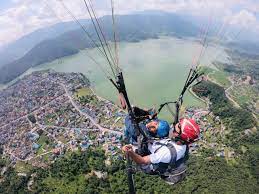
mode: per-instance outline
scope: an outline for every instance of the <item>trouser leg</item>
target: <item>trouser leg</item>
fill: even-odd
[[[125,137],[128,141],[128,143],[133,144],[135,144],[137,141],[137,136],[136,129],[134,127],[129,115],[127,115],[125,119]]]

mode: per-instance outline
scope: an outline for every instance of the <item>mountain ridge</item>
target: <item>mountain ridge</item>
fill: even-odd
[[[77,24],[74,24],[76,23],[70,21],[70,22],[57,23],[49,27],[46,27],[38,29],[22,37],[17,40],[10,43],[0,48],[0,59],[1,57],[0,67],[12,62],[22,57],[28,52],[35,46],[41,42],[48,39],[54,38],[68,31],[73,30],[78,28]],[[80,22],[84,25],[89,24],[90,20],[86,19],[80,20]]]
[[[82,29],[76,29],[62,34],[54,39],[44,40],[35,46],[21,58],[0,68],[0,83],[7,83],[23,73],[28,69],[43,63],[52,61],[58,58],[74,54],[85,48],[93,48],[94,46],[84,33]],[[153,14],[120,15],[116,16],[117,24],[117,29],[119,33],[119,37],[120,41],[135,42],[152,38],[157,38],[161,35],[183,37],[195,37],[198,33],[198,28],[190,23],[183,20],[174,14],[164,13],[159,15]],[[105,16],[100,19],[101,26],[106,34],[106,39],[109,41],[113,41],[112,24],[111,16]],[[98,39],[93,26],[89,24],[85,27],[96,43]]]

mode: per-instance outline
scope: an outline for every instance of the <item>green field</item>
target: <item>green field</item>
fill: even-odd
[[[17,161],[17,162],[15,166],[15,170],[20,173],[27,173],[31,171],[32,170],[32,166],[30,164],[26,164],[26,163],[21,161]]]
[[[44,144],[41,144],[39,149],[37,151],[37,155],[39,155],[45,152],[43,151],[46,149],[44,149],[46,145],[46,143],[42,143]]]
[[[93,94],[90,88],[80,88],[82,89],[78,89],[76,92],[76,96],[80,98],[81,97],[85,97],[85,96]]]
[[[231,83],[228,79],[228,74],[225,72],[221,71],[217,71],[215,70],[213,74],[210,75],[210,77],[225,88],[226,88],[232,85],[231,84]]]
[[[43,145],[45,142],[45,145],[47,141],[48,143],[49,139],[46,135],[41,135],[37,142],[39,145]]]
[[[251,103],[251,102],[259,100],[258,94],[254,88],[250,85],[243,84],[235,87],[231,90],[231,94],[236,101],[241,105],[245,105],[247,103]]]
[[[225,88],[229,88],[227,87],[231,86],[231,83],[228,78],[229,74],[223,71],[219,70],[211,69],[213,68],[203,66],[202,69],[202,70],[206,76],[207,74],[209,78],[213,81],[217,83]]]

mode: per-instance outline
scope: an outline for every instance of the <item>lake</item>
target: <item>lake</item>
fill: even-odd
[[[191,40],[186,40],[166,37],[162,37],[159,39],[152,39],[143,41],[136,43],[120,43],[119,47],[120,65],[123,69],[125,81],[131,103],[141,107],[150,107],[154,106],[158,107],[163,102],[176,100],[180,93],[186,79],[191,64],[193,60],[194,55],[198,56],[201,46],[197,41]],[[97,94],[114,102],[118,103],[117,96],[117,91],[105,77],[101,70],[98,67],[87,55],[94,57],[104,68],[108,69],[108,66],[103,58],[97,51],[97,49],[88,49],[80,51],[78,54],[71,56],[62,58],[49,63],[43,64],[34,68],[29,69],[25,74],[38,70],[48,69],[50,68],[62,72],[80,72],[84,74],[90,79]],[[225,61],[227,60],[227,55],[224,51],[224,49],[217,46],[209,46],[206,51],[206,55],[201,62],[202,65],[210,65],[212,68],[211,62],[215,59],[216,53],[220,53],[220,60]],[[185,106],[204,106],[203,102],[197,99],[187,92],[184,98]]]

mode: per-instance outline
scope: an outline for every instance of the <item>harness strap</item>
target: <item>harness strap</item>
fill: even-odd
[[[161,146],[157,148],[154,152],[155,153],[161,148],[165,145],[161,145]]]
[[[160,145],[162,145],[156,149],[154,153],[155,153],[164,146],[165,146],[169,149],[171,157],[171,158],[170,162],[166,165],[165,164],[167,163],[160,163],[157,165],[155,165],[159,168],[156,170],[161,169],[159,171],[163,169],[166,168],[167,170],[165,171],[169,171],[174,169],[177,168],[188,159],[189,148],[186,144],[186,149],[184,155],[184,157],[177,160],[177,153],[173,143],[168,142],[166,143],[155,142],[155,144]]]
[[[173,144],[168,142],[169,143],[163,143],[157,142],[154,144],[161,145],[160,147],[156,149],[154,153],[155,153],[164,146],[165,146],[169,149],[171,157],[171,159],[169,163],[169,165],[172,169],[173,165],[174,167],[176,162],[177,157],[177,153],[175,148]]]
[[[159,175],[163,175],[164,174],[168,171],[169,171],[175,167],[176,163],[177,154],[176,149],[175,149],[173,144],[166,142],[167,143],[155,142],[156,145],[161,145],[155,150],[154,154],[155,153],[160,149],[165,146],[169,149],[171,157],[170,161],[169,163],[165,163],[161,162],[157,164],[152,164],[153,166],[153,173],[155,173]]]
[[[167,146],[170,151],[171,157],[171,158],[168,168],[172,168],[171,169],[175,166],[177,157],[177,153],[175,148],[173,144],[169,143],[168,142]]]

